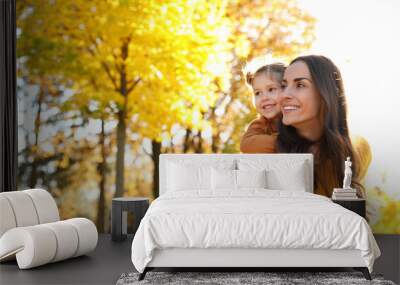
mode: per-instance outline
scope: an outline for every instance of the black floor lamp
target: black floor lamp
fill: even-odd
[[[13,191],[17,190],[17,109],[16,86],[16,13],[15,0],[0,0],[0,192],[7,191]]]

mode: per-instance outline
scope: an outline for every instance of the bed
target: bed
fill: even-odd
[[[364,218],[332,202],[329,198],[313,194],[313,156],[309,154],[161,154],[159,162],[159,186],[160,196],[154,200],[141,222],[133,240],[131,255],[133,264],[140,274],[139,280],[143,279],[147,271],[160,267],[233,267],[237,268],[256,267],[351,267],[363,272],[366,279],[371,279],[374,260],[380,256],[380,252],[369,226]]]

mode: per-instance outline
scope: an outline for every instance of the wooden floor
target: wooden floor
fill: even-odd
[[[49,264],[35,268],[26,270],[19,270],[16,261],[0,264],[0,285],[19,284],[115,284],[122,273],[135,271],[130,256],[133,236],[129,236],[124,242],[112,242],[110,234],[100,234],[98,244],[95,250],[88,255]]]
[[[100,234],[98,244],[96,250],[86,256],[83,256],[26,270],[19,270],[15,261],[0,264],[0,285],[19,284],[115,284],[122,273],[131,272],[135,271],[130,257],[131,251],[132,235],[128,236],[128,239],[123,242],[112,242],[110,234]],[[374,268],[374,273],[379,273],[383,274],[385,278],[393,281],[397,284],[399,282],[400,236],[389,235],[374,235],[377,241],[383,256],[377,259]],[[325,271],[346,271],[341,268],[332,268]],[[314,271],[310,267],[304,271]],[[182,272],[186,270],[181,268]]]

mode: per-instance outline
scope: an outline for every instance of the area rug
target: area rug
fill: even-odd
[[[195,284],[221,284],[225,285],[240,284],[263,284],[273,285],[322,284],[334,285],[357,284],[364,284],[395,285],[393,281],[384,280],[383,276],[379,274],[371,274],[372,280],[370,281],[365,279],[361,272],[160,272],[150,271],[142,281],[138,281],[139,273],[125,273],[121,275],[116,284],[121,285],[146,284],[155,284],[159,285],[168,284],[174,285]]]

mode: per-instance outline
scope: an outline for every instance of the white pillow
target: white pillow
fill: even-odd
[[[201,190],[211,190],[211,167],[207,166],[195,165],[186,165],[170,162],[169,162],[167,166],[168,168],[167,191],[177,191],[194,190],[192,189]]]
[[[166,173],[165,178],[165,191],[169,191],[196,190],[203,192],[212,191],[211,171],[211,167],[218,169],[235,169],[237,160],[233,159],[217,158],[219,159],[195,158],[195,159],[182,156],[182,158],[167,159],[165,163],[165,169]]]
[[[269,189],[280,190],[307,191],[307,182],[306,169],[307,165],[304,160],[287,160],[281,159],[277,160],[247,159],[238,159],[238,168],[241,170],[254,170],[264,169],[268,172],[266,173],[267,187]]]
[[[224,169],[220,169],[212,168],[212,187],[214,191],[219,191],[223,190],[230,191],[237,190],[241,188],[267,188],[266,171],[264,170],[240,170]]]
[[[267,174],[268,188],[271,189],[281,190],[296,191],[301,191],[306,192],[307,186],[306,179],[305,164],[304,160],[303,162],[284,165],[278,165],[274,167],[267,169]]]
[[[232,169],[218,169],[214,167],[212,167],[212,189],[215,190],[228,190],[232,191],[237,189],[236,176],[236,170]]]
[[[264,169],[262,170],[236,170],[237,178],[237,187],[240,188],[267,188],[267,181],[266,170]]]

